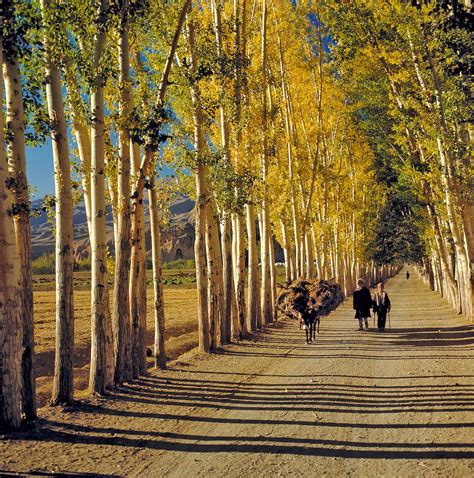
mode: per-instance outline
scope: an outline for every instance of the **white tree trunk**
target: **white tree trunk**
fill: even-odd
[[[17,252],[14,221],[12,214],[13,202],[11,193],[7,187],[9,173],[4,146],[3,89],[3,73],[0,69],[0,99],[2,108],[0,108],[0,263],[0,429],[19,428],[21,417],[21,383],[22,379],[21,366],[22,335],[23,331],[22,324],[23,296],[21,288],[21,281],[20,260]],[[3,45],[0,40],[0,60],[2,60]]]
[[[195,240],[194,249],[195,255],[198,309],[198,328],[199,350],[206,353],[210,352],[208,296],[208,271],[206,255],[206,224],[208,213],[209,194],[207,185],[208,179],[208,168],[203,161],[204,148],[206,144],[202,122],[202,110],[200,93],[198,84],[194,82],[189,86],[193,108],[194,138],[196,196],[195,219]],[[198,68],[195,46],[193,21],[187,18],[187,27],[188,50],[191,60],[191,70],[194,74]]]
[[[90,393],[105,394],[108,387],[112,385],[113,372],[112,341],[112,329],[110,317],[107,271],[106,211],[105,196],[105,177],[104,110],[104,89],[99,74],[99,65],[105,45],[106,38],[105,23],[107,15],[108,4],[107,0],[101,0],[98,15],[98,22],[101,26],[95,38],[94,53],[94,69],[96,77],[94,88],[91,94],[91,109],[93,117],[91,142],[91,195],[92,229],[91,245],[92,259],[91,284],[91,305],[92,322],[91,345],[91,359],[89,389]]]
[[[233,237],[235,244],[235,252],[233,260],[235,294],[237,311],[237,315],[234,327],[238,327],[238,331],[240,339],[247,332],[247,328],[245,304],[245,232],[243,218],[241,214],[235,214],[233,220],[233,227],[234,233]]]
[[[138,376],[146,371],[146,352],[144,340],[146,325],[146,251],[144,221],[145,220],[143,198],[144,200],[144,193],[143,188],[138,188],[135,193],[137,197],[133,204],[131,236],[132,240],[130,276],[129,292],[130,298],[131,344],[131,352],[132,358],[131,362],[132,368],[131,372],[133,378],[138,378]],[[132,143],[132,158],[133,172],[135,179],[138,175],[140,166],[140,148],[138,144]],[[145,323],[145,330],[143,326]]]
[[[210,204],[207,210],[206,229],[206,244],[208,271],[208,297],[209,319],[210,350],[215,351],[219,343],[220,333],[220,321],[223,320],[221,305],[223,304],[222,296],[222,289],[223,285],[222,281],[223,273],[217,222],[217,213]]]
[[[166,369],[165,332],[165,320],[163,291],[161,261],[160,220],[159,211],[158,196],[154,182],[153,180],[149,191],[150,219],[152,250],[153,276],[154,298],[154,315],[155,323],[154,346],[154,361],[155,367],[162,369]]]
[[[209,353],[210,349],[209,322],[208,299],[208,272],[206,256],[206,223],[208,215],[207,209],[208,195],[206,184],[206,167],[199,163],[199,157],[197,161],[196,184],[196,193],[197,197],[196,206],[196,223],[195,227],[196,231],[195,246],[196,278],[197,283],[198,305],[198,322],[199,344],[199,351]],[[200,146],[196,150],[196,155],[200,154]],[[195,131],[195,138],[201,131]]]
[[[247,317],[249,324],[249,330],[254,331],[261,327],[261,310],[259,290],[260,290],[259,280],[258,261],[257,239],[256,232],[256,219],[253,204],[248,204],[246,208],[247,210],[247,227],[249,259],[248,270],[248,308]]]
[[[13,197],[14,219],[17,248],[21,269],[21,288],[23,296],[21,303],[21,311],[23,332],[22,337],[23,342],[21,350],[22,378],[22,409],[27,420],[34,420],[36,416],[36,390],[34,368],[34,329],[32,267],[31,247],[30,206],[26,167],[25,133],[24,112],[22,96],[22,84],[16,47],[12,46],[8,53],[9,57],[3,59],[3,70],[5,87],[7,140],[9,172],[15,183],[15,189]],[[13,16],[13,3],[9,0],[5,2],[5,10]]]
[[[236,299],[235,296],[232,256],[232,248],[231,223],[228,214],[224,211],[221,223],[221,239],[222,261],[222,285],[223,307],[223,316],[222,314],[223,323],[226,333],[225,338],[227,342],[239,338],[239,326]]]
[[[270,234],[269,241],[269,250],[270,272],[270,283],[271,291],[270,295],[272,314],[272,320],[277,320],[278,314],[278,309],[275,304],[276,304],[276,295],[277,273],[275,264],[275,260],[274,239],[272,234]]]
[[[122,6],[121,21],[119,28],[118,53],[120,74],[120,112],[119,135],[119,157],[117,169],[117,227],[115,239],[115,256],[114,287],[112,319],[114,346],[114,384],[121,385],[125,380],[130,378],[126,371],[127,367],[127,351],[131,347],[129,282],[130,278],[131,236],[130,187],[131,171],[131,148],[130,133],[127,126],[127,119],[132,112],[133,102],[131,91],[129,43],[128,34],[128,12],[129,6],[128,1],[124,1]]]
[[[285,278],[287,283],[290,283],[292,279],[291,262],[291,250],[289,242],[289,237],[286,222],[284,218],[280,218],[280,222],[282,230],[282,238],[285,262]]]
[[[73,237],[73,209],[67,129],[63,103],[61,73],[59,67],[51,60],[49,37],[45,34],[44,43],[46,49],[45,68],[47,103],[51,129],[54,165],[56,204],[55,226],[56,244],[56,336],[54,382],[51,403],[55,405],[73,402],[74,385],[73,380],[74,322],[73,286],[73,254],[74,250]],[[44,17],[47,17],[47,11],[51,0],[42,0],[41,5]]]

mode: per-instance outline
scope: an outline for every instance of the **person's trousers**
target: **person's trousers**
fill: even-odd
[[[378,318],[378,328],[381,329],[385,329],[386,320],[387,314],[386,312],[378,312],[377,316]]]

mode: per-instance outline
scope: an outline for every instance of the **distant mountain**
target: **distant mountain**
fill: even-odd
[[[194,257],[194,201],[188,197],[183,197],[172,202],[170,208],[170,224],[162,229],[162,258],[164,262],[178,259],[189,259]],[[54,251],[55,245],[54,229],[52,223],[48,221],[47,213],[42,211],[31,219],[32,231],[32,253],[34,258]],[[83,259],[88,257],[90,253],[90,248],[85,207],[84,202],[82,201],[75,206],[73,214],[75,253],[76,259]],[[114,251],[113,236],[113,220],[110,206],[106,215],[107,227],[107,234],[110,251]],[[149,221],[146,213],[146,235],[147,251],[150,251],[150,236]],[[32,209],[41,210],[43,199],[32,201]],[[146,201],[145,208],[149,207]]]
[[[181,259],[194,259],[195,224],[194,209],[195,202],[188,197],[183,197],[172,202],[170,206],[170,218],[169,225],[161,229],[161,246],[162,260],[166,262]],[[54,229],[45,212],[41,212],[31,220],[32,228],[32,253],[34,259],[46,253],[54,252],[55,244]],[[90,254],[90,247],[85,207],[84,202],[82,201],[75,206],[73,214],[75,259],[82,259],[88,258]],[[106,217],[107,237],[110,252],[114,253],[113,232],[113,221],[111,209],[109,206]],[[150,229],[148,215],[148,202],[145,200],[145,227],[147,254],[151,253]],[[284,257],[283,251],[278,243],[274,241],[276,262],[284,262]],[[41,210],[43,200],[32,201],[32,209]]]

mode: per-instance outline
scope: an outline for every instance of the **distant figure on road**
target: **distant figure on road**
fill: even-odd
[[[384,287],[384,283],[380,282],[377,286],[377,290],[374,295],[373,302],[373,309],[374,313],[377,313],[378,321],[378,329],[381,333],[385,331],[385,326],[387,315],[390,311],[391,307],[391,303],[387,293],[385,292]]]
[[[408,280],[410,276],[409,272],[407,270],[406,275],[406,279]]]
[[[365,281],[362,279],[358,279],[358,289],[354,291],[353,298],[353,308],[356,312],[355,313],[355,318],[358,319],[359,325],[359,330],[363,330],[363,322],[364,320],[366,329],[369,327],[368,320],[370,316],[370,309],[372,305],[372,300],[371,296],[370,291],[365,285]]]

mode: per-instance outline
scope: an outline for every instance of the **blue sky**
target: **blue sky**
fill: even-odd
[[[32,199],[39,199],[43,197],[47,194],[55,194],[54,177],[54,168],[51,145],[49,138],[45,144],[37,147],[26,147],[27,163],[27,176],[30,187],[33,189]],[[163,164],[159,176],[166,176],[175,173],[173,169]]]
[[[54,184],[53,161],[50,139],[46,144],[35,148],[27,147],[26,153],[27,157],[27,175],[30,186],[34,189],[33,196],[34,199],[40,198],[47,194],[54,194]]]

